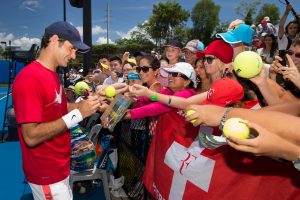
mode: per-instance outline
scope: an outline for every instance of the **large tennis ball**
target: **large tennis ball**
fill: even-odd
[[[79,81],[81,82],[77,82],[75,85],[75,92],[76,94],[81,96],[84,95],[84,91],[86,90],[89,91],[90,89],[87,83],[83,81]]]
[[[223,128],[223,132],[224,136],[228,137],[229,136],[235,137],[240,139],[244,139],[248,138],[250,131],[250,130],[245,121],[245,120],[238,118],[229,118],[224,124]]]
[[[239,53],[235,58],[233,64],[234,70],[238,76],[242,77],[243,78],[252,78],[256,76],[261,72],[263,63],[261,58],[260,55],[252,51],[246,51]]]
[[[106,96],[110,98],[110,97],[114,97],[116,94],[116,89],[112,86],[107,86],[104,90]]]
[[[187,110],[186,112],[186,116],[187,116],[191,115],[195,113],[195,110],[189,109],[191,110]],[[193,124],[196,122],[196,119],[194,119],[189,121]]]

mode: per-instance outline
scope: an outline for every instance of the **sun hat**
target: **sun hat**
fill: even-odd
[[[197,86],[196,77],[196,73],[193,67],[193,66],[188,63],[184,62],[178,62],[171,68],[163,68],[165,71],[170,73],[177,72],[183,74],[189,79],[193,82],[195,89]]]

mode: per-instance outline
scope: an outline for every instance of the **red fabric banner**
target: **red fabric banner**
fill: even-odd
[[[257,157],[253,155],[237,151],[226,145],[213,150],[206,149],[200,146],[198,135],[199,127],[194,127],[181,116],[184,112],[175,110],[159,116],[156,132],[152,140],[147,159],[143,181],[148,191],[157,199],[185,200],[202,199],[217,200],[248,199],[262,200],[269,199],[275,200],[292,199],[300,199],[300,173],[289,163],[282,162],[266,157]]]

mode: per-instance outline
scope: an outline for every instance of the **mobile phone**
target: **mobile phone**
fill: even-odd
[[[116,72],[118,77],[121,78],[123,77],[123,72]]]
[[[279,55],[282,59],[282,61],[280,61],[280,63],[282,66],[286,66],[287,64],[286,51],[284,50],[279,50]]]

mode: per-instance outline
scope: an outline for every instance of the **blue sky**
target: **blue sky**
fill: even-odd
[[[55,21],[63,20],[63,0],[1,0],[0,13],[0,41],[6,41],[11,40],[13,45],[20,46],[24,49],[29,48],[33,42],[39,43],[45,27]],[[108,1],[110,8],[110,28],[109,39],[112,42],[119,38],[128,37],[130,32],[135,29],[136,25],[145,21],[151,15],[153,4],[156,4],[161,1],[141,0],[91,0],[92,4],[92,8],[93,44],[100,44],[106,42],[106,4]],[[221,21],[233,20],[239,17],[235,12],[235,7],[239,4],[240,0],[215,0],[214,2],[221,6],[220,17]],[[67,21],[69,21],[81,31],[82,31],[82,9],[71,7],[68,0],[66,0],[67,6]],[[177,0],[184,9],[191,11],[198,0]],[[285,6],[278,0],[260,0],[263,2],[275,3],[279,7],[281,14],[284,12]],[[297,12],[300,13],[300,0],[290,0]]]

